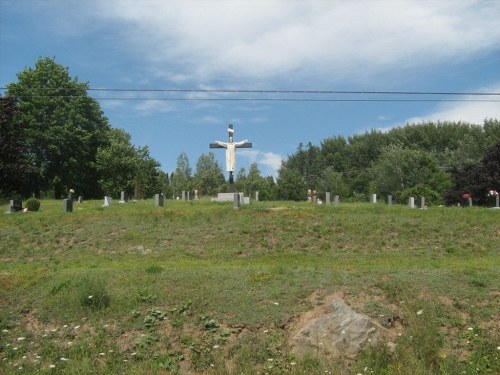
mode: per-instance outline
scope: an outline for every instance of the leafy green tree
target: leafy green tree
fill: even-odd
[[[110,129],[108,122],[104,116],[97,101],[87,95],[88,83],[80,83],[77,78],[71,78],[68,69],[56,63],[53,58],[40,58],[35,64],[35,68],[27,68],[18,74],[18,82],[7,85],[7,95],[14,96],[18,99],[21,116],[21,122],[27,126],[25,142],[31,148],[30,162],[40,174],[35,181],[37,191],[52,191],[56,197],[60,197],[71,188],[87,196],[97,196],[99,192],[99,177],[95,167],[96,150],[107,142],[106,134]]]
[[[319,182],[318,191],[321,196],[325,196],[325,192],[329,192],[333,194],[342,196],[343,197],[347,197],[349,194],[349,187],[345,182],[343,177],[341,173],[335,171],[332,167],[328,167],[323,173]]]
[[[294,169],[287,168],[282,166],[279,171],[279,175],[277,183],[277,190],[278,198],[282,200],[286,200],[301,201],[306,199],[307,195],[307,186],[301,174],[298,170]]]
[[[108,134],[108,145],[98,148],[96,156],[96,167],[100,177],[99,181],[100,187],[104,194],[115,197],[120,196],[120,192],[124,191],[127,196],[132,196],[134,192],[136,176],[138,167],[136,150],[131,143],[131,137],[124,129],[111,129]]]
[[[121,190],[125,192],[126,196],[134,196],[138,199],[152,196],[156,193],[162,192],[165,184],[164,177],[159,169],[160,164],[150,156],[148,147],[142,147],[136,148],[131,143],[131,136],[124,129],[113,129],[108,132],[109,141],[107,145],[98,149],[96,156],[96,167],[100,177],[99,183],[104,194],[119,198]]]
[[[405,148],[395,145],[385,147],[378,161],[372,171],[374,191],[384,194],[391,194],[401,199],[401,193],[406,189],[421,185],[436,192],[441,196],[450,185],[451,181],[449,175],[440,169],[434,158],[427,152],[420,150]]]
[[[196,164],[196,171],[193,177],[193,184],[194,188],[199,190],[200,194],[209,196],[217,194],[225,183],[225,179],[221,167],[215,158],[215,154],[209,151],[208,155],[202,154],[199,158]]]
[[[176,168],[172,175],[171,179],[174,195],[179,196],[182,191],[190,191],[192,183],[192,171],[187,154],[185,152],[181,152],[177,159],[177,163]]]
[[[145,198],[149,198],[158,193],[162,193],[163,182],[161,180],[160,167],[160,163],[150,156],[149,149],[147,146],[136,148],[136,164],[137,162],[135,181],[135,195],[137,199]]]
[[[11,97],[0,97],[0,196],[6,196],[14,194],[28,195],[31,189],[31,182],[35,174],[33,169],[29,163],[29,153],[30,151],[25,138],[25,126],[20,120],[15,98]]]

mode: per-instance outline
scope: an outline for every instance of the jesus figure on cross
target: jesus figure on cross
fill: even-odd
[[[234,192],[234,181],[233,174],[236,168],[236,148],[251,148],[252,144],[245,140],[238,142],[234,142],[234,132],[233,125],[229,124],[228,126],[229,142],[216,141],[210,144],[210,148],[226,148],[226,170],[229,172],[230,190]]]

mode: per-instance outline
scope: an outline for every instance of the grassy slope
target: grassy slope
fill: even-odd
[[[82,373],[95,368],[99,373],[183,371],[218,373],[318,373],[359,371],[367,368],[376,373],[412,373],[499,372],[500,250],[499,210],[483,209],[436,208],[410,211],[407,207],[357,204],[335,207],[315,207],[305,203],[255,203],[235,211],[232,206],[201,201],[188,203],[167,201],[164,208],[154,207],[151,201],[102,208],[100,200],[75,204],[74,213],[63,214],[61,201],[42,201],[40,213],[0,215],[0,329],[0,372],[44,372]],[[341,364],[318,358],[294,359],[286,344],[292,318],[314,307],[327,295],[342,292],[348,303],[386,324],[386,316],[396,316],[403,325],[396,352],[391,354],[381,347],[367,352],[353,363]]]

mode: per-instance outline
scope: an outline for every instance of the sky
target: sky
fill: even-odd
[[[318,145],[328,137],[356,135],[375,128],[385,131],[398,126],[429,121],[462,121],[481,125],[486,118],[500,118],[500,0],[392,0],[388,1],[212,0],[155,1],[151,0],[0,0],[0,88],[17,81],[17,73],[34,65],[39,57],[53,57],[57,63],[69,68],[70,75],[94,89],[116,89],[133,91],[88,91],[98,102],[112,127],[126,129],[136,146],[148,146],[151,154],[168,174],[175,169],[178,156],[185,151],[194,173],[199,156],[213,152],[225,171],[224,150],[210,149],[208,144],[216,140],[227,141],[227,124],[234,124],[235,141],[248,140],[254,148],[237,150],[237,170],[256,162],[263,176],[276,174],[282,160],[295,153],[300,143]],[[384,94],[380,92],[466,93],[462,95]]]

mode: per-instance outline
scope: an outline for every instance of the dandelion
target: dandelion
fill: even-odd
[[[418,312],[417,310],[417,315],[422,315],[423,311],[424,310],[419,310]]]

